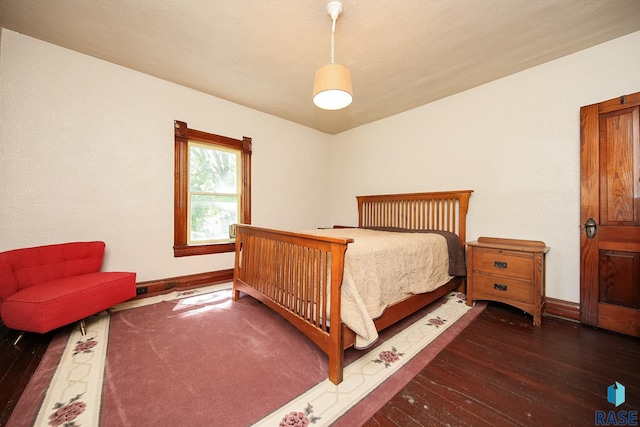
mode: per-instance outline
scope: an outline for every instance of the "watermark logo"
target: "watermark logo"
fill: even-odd
[[[615,384],[610,385],[607,390],[607,399],[609,403],[613,404],[617,407],[625,402],[625,388],[623,385],[616,381]]]
[[[608,411],[595,411],[595,426],[638,426],[638,411],[629,411],[621,410],[615,411],[612,410]],[[616,408],[625,403],[626,399],[624,385],[616,381],[616,382],[607,388],[607,400],[610,404],[615,405]]]

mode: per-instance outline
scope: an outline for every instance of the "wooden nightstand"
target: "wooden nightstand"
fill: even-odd
[[[533,316],[533,325],[541,325],[541,316],[545,295],[545,254],[550,250],[544,242],[536,241],[480,237],[476,242],[468,242],[467,305],[473,305],[474,300],[490,300],[502,302],[519,308]]]

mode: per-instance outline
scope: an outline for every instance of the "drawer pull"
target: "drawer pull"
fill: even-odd
[[[507,268],[508,264],[507,262],[498,261],[494,261],[494,267],[498,268],[505,269]]]
[[[494,283],[494,289],[501,291],[507,291],[507,285],[504,284]]]

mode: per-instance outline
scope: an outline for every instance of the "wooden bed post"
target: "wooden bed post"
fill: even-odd
[[[341,290],[344,268],[344,257],[347,249],[347,245],[339,245],[333,244],[331,250],[332,255],[339,255],[332,257],[331,268],[331,282],[330,286],[331,292],[331,299],[330,303],[331,311],[331,318],[336,320],[330,328],[330,345],[327,352],[329,359],[329,380],[336,385],[343,381],[344,349],[344,329],[341,320]]]
[[[237,233],[235,243],[235,252],[234,275],[234,284],[232,294],[232,301],[238,301],[240,297],[240,292],[236,286],[236,282],[240,276],[239,273],[240,273],[241,263],[240,265],[241,259],[242,237],[242,233]]]
[[[459,226],[458,224],[459,229],[457,234],[459,235],[462,244],[465,245],[466,243],[466,218],[468,211],[469,201],[472,191],[473,190],[469,190],[465,192],[460,192],[459,201]]]

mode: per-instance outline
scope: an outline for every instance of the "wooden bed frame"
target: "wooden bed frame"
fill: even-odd
[[[249,225],[237,225],[233,299],[237,301],[242,291],[259,300],[282,316],[298,328],[327,354],[329,359],[329,380],[338,385],[343,379],[343,351],[355,343],[355,333],[340,322],[341,298],[340,291],[343,273],[345,251],[353,239],[335,238],[256,227]],[[471,190],[457,191],[365,196],[357,196],[360,227],[395,227],[413,230],[423,230],[427,229],[449,231],[457,234],[464,246],[466,235],[466,218]],[[377,330],[381,330],[404,318],[455,289],[464,290],[465,278],[458,277],[432,292],[415,295],[387,308],[381,317],[374,321]],[[331,320],[324,323],[329,311]]]

